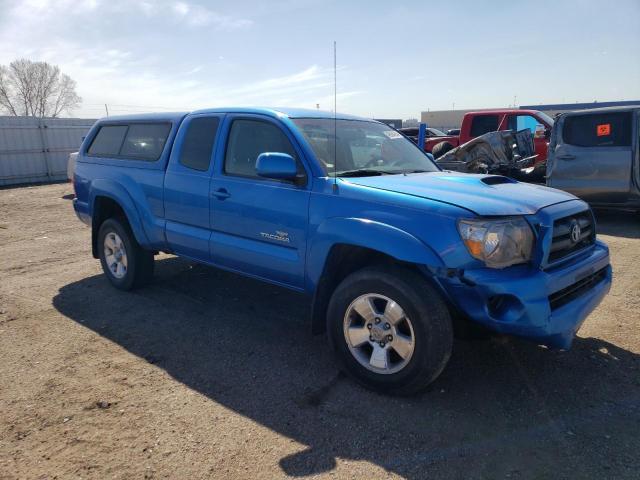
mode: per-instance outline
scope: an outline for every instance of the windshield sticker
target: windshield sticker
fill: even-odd
[[[402,138],[402,135],[396,131],[391,130],[389,131],[384,131],[383,134],[387,137],[391,139],[400,138]]]

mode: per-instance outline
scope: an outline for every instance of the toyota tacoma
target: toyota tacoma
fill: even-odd
[[[451,355],[455,325],[480,325],[492,331],[518,336],[552,348],[568,349],[580,325],[609,291],[611,278],[608,247],[596,238],[596,223],[588,204],[568,193],[541,186],[524,184],[502,176],[445,172],[407,138],[382,123],[361,118],[309,110],[285,109],[230,108],[181,113],[136,115],[98,119],[81,145],[73,177],[76,196],[73,203],[77,216],[91,228],[91,248],[112,285],[125,291],[143,286],[152,279],[155,253],[165,252],[309,294],[311,331],[326,334],[342,369],[368,388],[406,395],[423,389],[441,373]]]

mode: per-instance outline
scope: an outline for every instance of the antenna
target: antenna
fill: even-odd
[[[337,190],[337,72],[337,55],[336,51],[337,51],[336,41],[335,40],[333,45],[334,49],[334,104],[334,167],[334,182],[333,186],[334,194]]]

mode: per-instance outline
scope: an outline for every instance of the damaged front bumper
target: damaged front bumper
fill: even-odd
[[[552,348],[567,349],[571,346],[574,336],[586,318],[598,305],[610,289],[612,278],[608,247],[604,243],[597,241],[589,251],[567,264],[547,270],[536,270],[528,266],[518,266],[503,270],[484,268],[463,271],[455,275],[437,278],[452,303],[471,320],[487,327],[493,331],[525,338]]]

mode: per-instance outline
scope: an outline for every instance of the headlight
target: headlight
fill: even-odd
[[[473,257],[483,261],[489,268],[504,268],[508,266],[530,261],[534,239],[533,233],[528,223],[522,217],[509,217],[495,220],[471,219],[459,220],[458,225],[459,232],[468,250]]]

